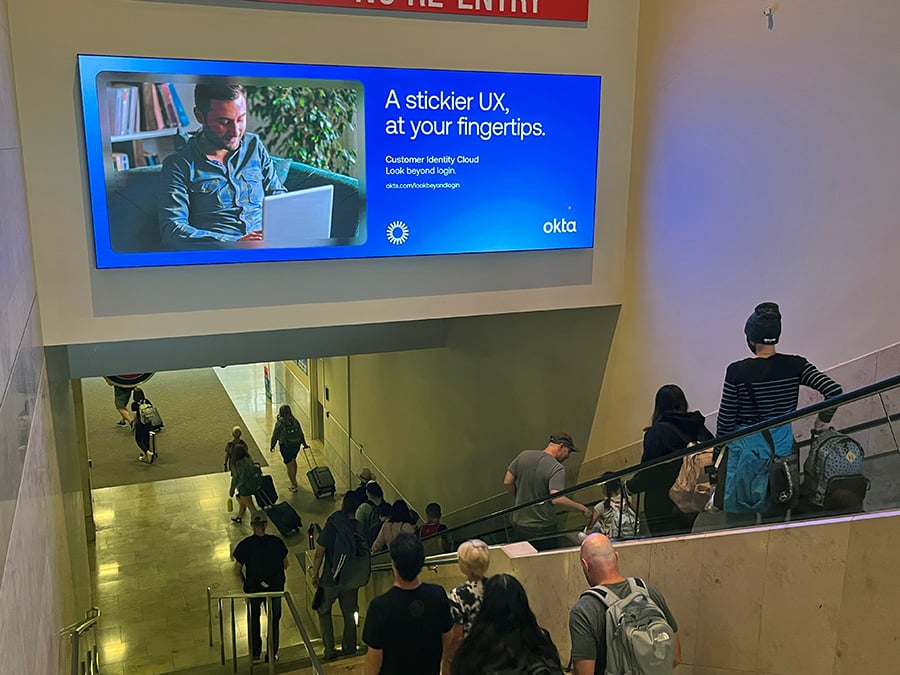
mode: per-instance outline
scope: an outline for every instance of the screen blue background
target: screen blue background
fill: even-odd
[[[89,56],[79,56],[79,62],[97,266],[103,268],[235,262],[324,259],[583,248],[593,247],[600,95],[600,76],[585,76],[401,69]],[[258,249],[120,253],[110,249],[106,205],[103,142],[99,119],[97,75],[105,71],[183,75],[218,75],[238,78],[248,85],[261,78],[355,80],[363,84],[365,168],[359,173],[365,184],[366,236],[362,244],[284,249]],[[541,123],[545,135],[538,137],[499,137],[488,140],[458,135],[456,121],[461,115],[476,121],[508,121],[512,119]],[[386,175],[385,167],[427,167],[431,164],[386,164],[386,156],[430,156],[479,156],[479,164],[453,164],[454,175]],[[474,97],[470,111],[407,110],[406,95],[426,90],[433,95],[443,91]],[[450,135],[412,138],[411,121],[451,121]],[[459,183],[459,189],[387,189],[387,183]],[[510,112],[480,110],[479,93],[487,103],[491,92],[505,93],[503,103]],[[408,228],[408,239],[401,245],[392,244],[387,237],[388,225],[401,220]],[[575,220],[578,231],[546,234],[544,224]],[[387,135],[385,124],[400,117],[406,121],[407,135]],[[402,107],[386,106],[392,88]]]

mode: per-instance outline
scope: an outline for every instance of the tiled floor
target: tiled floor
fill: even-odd
[[[180,668],[218,662],[220,646],[208,647],[206,586],[224,592],[240,590],[239,581],[233,574],[230,554],[237,542],[251,533],[249,525],[233,525],[225,508],[230,478],[225,472],[216,474],[95,490],[93,494],[97,536],[94,552],[96,564],[96,603],[102,612],[97,641],[105,675],[156,675]],[[284,390],[273,382],[273,403],[265,398],[261,365],[234,366],[216,371],[259,447],[266,448],[277,405],[284,401]],[[336,508],[336,501],[314,499],[300,472],[300,492],[291,495],[283,465],[276,461],[267,472],[273,474],[281,499],[293,503],[306,525],[313,520],[320,523]],[[296,597],[304,598],[305,582],[296,559],[292,555],[287,584]],[[300,644],[300,635],[286,611],[282,620],[282,646]],[[306,536],[292,538],[292,552],[307,549]],[[246,626],[239,615],[238,633],[245,638]],[[245,640],[238,652],[247,653]]]

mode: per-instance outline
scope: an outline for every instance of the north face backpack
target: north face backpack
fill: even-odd
[[[861,445],[853,438],[829,428],[828,430],[814,435],[809,454],[804,464],[804,477],[802,491],[811,503],[820,508],[825,508],[831,497],[840,489],[847,489],[849,485],[853,485],[851,489],[860,508],[870,481],[863,477],[863,463],[865,452]]]
[[[583,592],[581,596],[590,595],[600,600],[607,609],[605,616],[606,645],[607,651],[605,675],[671,675],[674,671],[673,665],[676,647],[675,631],[668,622],[663,612],[651,597],[645,583],[640,579],[628,578],[629,594],[621,598],[603,585],[595,586]]]

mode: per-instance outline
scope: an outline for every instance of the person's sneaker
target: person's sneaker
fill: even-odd
[[[262,656],[259,654],[257,654],[252,656],[252,660],[255,662],[258,662],[262,660]]]
[[[124,428],[129,426],[129,423],[124,420],[125,419],[120,419],[117,423],[116,421],[116,426],[118,426]]]
[[[292,485],[289,487],[289,491],[293,493],[296,493],[298,490],[298,486],[296,485]]]
[[[264,657],[264,662],[267,663],[269,662],[269,656],[267,652]],[[274,657],[274,661],[276,662],[278,661],[278,657],[277,653]]]
[[[336,660],[339,656],[339,652],[335,650],[333,651],[325,651],[322,657],[322,660],[327,661]]]
[[[147,460],[146,455],[142,453],[142,454],[139,455],[138,460],[138,461],[143,462],[147,462]]]
[[[152,453],[148,453],[149,458],[149,462],[150,464],[154,463],[157,458],[157,454],[154,452],[150,452]]]

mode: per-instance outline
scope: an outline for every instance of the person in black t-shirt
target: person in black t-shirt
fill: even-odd
[[[235,561],[233,570],[243,582],[243,592],[254,593],[283,591],[285,586],[285,570],[289,563],[287,547],[279,537],[266,534],[267,516],[263,511],[257,511],[251,518],[253,534],[239,542],[232,555]],[[253,660],[259,660],[262,652],[262,644],[260,628],[260,620],[261,606],[266,602],[264,598],[250,598],[251,642]],[[269,629],[272,633],[273,654],[276,659],[279,643],[279,627],[281,615],[281,598],[273,598],[271,602],[271,614],[268,619]]]
[[[368,608],[362,639],[368,646],[365,662],[365,675],[440,675],[443,650],[448,646],[452,624],[448,598],[442,586],[419,581],[418,577],[425,560],[424,547],[414,534],[400,533],[389,546],[395,584],[391,589],[371,601]]]

